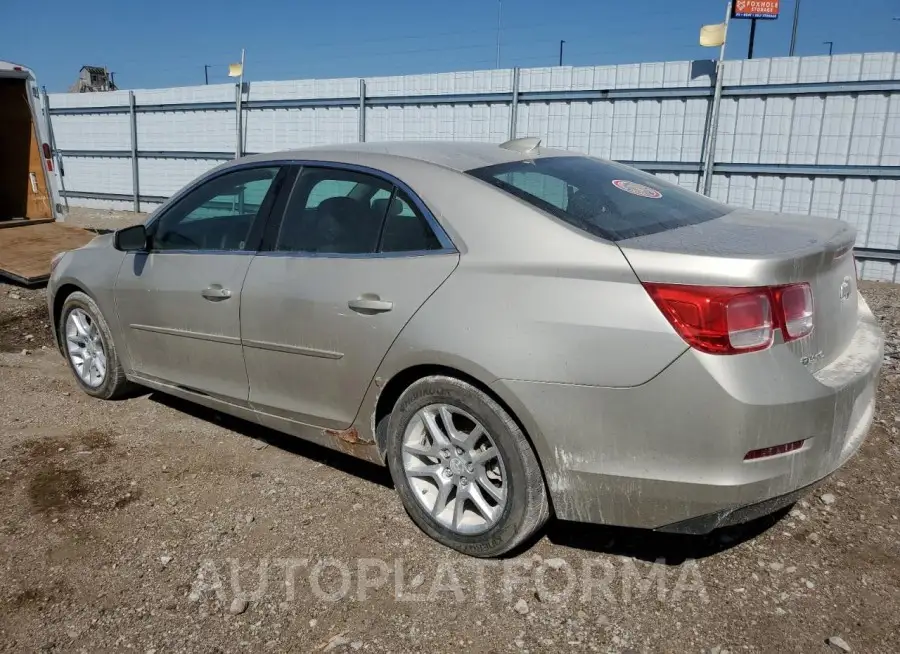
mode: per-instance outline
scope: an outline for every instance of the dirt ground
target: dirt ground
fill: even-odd
[[[417,530],[401,508],[385,469],[151,392],[116,402],[95,401],[79,391],[48,333],[43,290],[0,286],[0,651],[153,652],[309,651],[646,652],[900,652],[900,405],[900,286],[863,284],[863,291],[890,339],[874,428],[856,458],[787,513],[703,537],[676,537],[641,531],[552,522],[533,546],[502,563],[477,562],[440,547]]]

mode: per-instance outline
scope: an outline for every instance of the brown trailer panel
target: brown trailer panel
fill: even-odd
[[[0,224],[8,220],[21,218],[35,220],[54,218],[45,169],[44,155],[38,133],[38,128],[29,98],[29,84],[26,78],[0,77],[0,172]]]
[[[95,237],[95,233],[76,227],[54,222],[38,224],[26,224],[13,228],[0,229],[0,276],[5,276],[23,284],[34,284],[49,279],[51,258],[57,253],[78,248],[86,244]]]

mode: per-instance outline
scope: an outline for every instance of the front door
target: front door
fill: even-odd
[[[186,194],[148,226],[150,249],[145,253],[129,253],[120,269],[115,290],[116,307],[134,370],[137,374],[230,401],[247,402],[248,386],[240,339],[241,287],[261,237],[262,225],[277,189],[278,166],[234,170],[203,182]]]
[[[342,429],[351,425],[378,366],[401,330],[424,302],[456,268],[459,256],[446,238],[425,215],[425,207],[378,175],[334,168],[304,167],[296,182],[278,234],[269,252],[260,252],[251,263],[242,293],[242,338],[249,379],[251,405],[262,412],[325,428]]]

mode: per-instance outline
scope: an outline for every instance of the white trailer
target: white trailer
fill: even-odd
[[[62,208],[55,176],[50,174],[54,167],[52,147],[48,117],[42,104],[34,73],[27,67],[10,62],[0,61],[0,172],[0,221],[21,220],[52,220],[61,218]]]
[[[0,60],[0,274],[22,283],[37,283],[49,277],[50,262],[54,254],[82,246],[94,236],[86,231],[55,222],[64,218],[63,206],[53,170],[55,166],[47,107],[43,106],[34,73],[28,67]]]

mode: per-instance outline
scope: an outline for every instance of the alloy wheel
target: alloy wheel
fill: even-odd
[[[409,422],[404,434],[402,446],[402,459],[405,476],[421,506],[441,525],[461,534],[476,534],[485,532],[498,522],[506,505],[508,493],[508,479],[502,458],[494,441],[482,424],[467,412],[448,404],[433,404],[420,409]]]
[[[99,387],[105,381],[107,366],[107,359],[105,350],[98,326],[88,313],[79,308],[75,308],[67,316],[65,330],[68,356],[73,368],[80,379],[87,385],[93,388]]]

